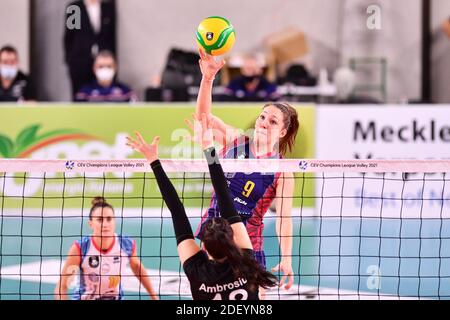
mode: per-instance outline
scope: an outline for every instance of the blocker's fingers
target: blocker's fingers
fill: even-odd
[[[127,139],[126,143],[129,144],[127,143],[137,144],[137,143],[134,139],[129,136],[127,136],[126,139]]]
[[[133,149],[137,149],[138,148],[136,144],[134,143],[133,143],[128,142],[125,144]]]
[[[140,133],[136,131],[135,134],[137,137],[140,143],[142,143],[144,146],[146,143],[146,142]]]
[[[127,140],[126,145],[132,145],[130,144],[137,145],[137,143],[134,139],[127,137]]]
[[[184,121],[188,127],[192,130],[194,130],[194,126],[192,122],[188,119],[184,119]]]
[[[200,119],[197,115],[196,113],[192,113],[192,117],[194,120],[195,121],[200,121]]]
[[[161,137],[157,136],[153,138],[152,145],[157,145],[159,142],[160,138]]]

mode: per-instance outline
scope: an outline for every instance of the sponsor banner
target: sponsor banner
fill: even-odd
[[[386,105],[347,107],[336,105],[337,106],[320,106],[317,110],[317,128],[316,133],[317,143],[316,158],[325,160],[342,159],[403,159],[407,158],[414,159],[450,159],[450,106],[397,106]]]
[[[220,162],[224,172],[243,172],[250,175],[257,168],[258,172],[269,174],[275,172],[307,173],[312,172],[320,173],[333,172],[339,173],[344,172],[371,173],[396,172],[400,173],[409,172],[408,174],[421,173],[450,172],[450,160],[325,160],[303,159],[221,159]],[[118,178],[125,177],[125,173],[138,172],[142,173],[151,171],[149,162],[141,159],[119,160],[44,160],[23,159],[0,159],[0,172],[11,173],[22,172],[26,173],[31,172],[35,173],[64,172],[64,178],[76,177],[72,173],[85,173],[84,177],[100,177],[106,173],[113,173]],[[165,171],[169,173],[208,173],[209,169],[205,159],[160,159]],[[12,175],[6,175],[7,179]]]
[[[317,110],[316,157],[321,159],[450,159],[450,108],[431,106],[378,106],[322,106]],[[322,199],[322,203],[316,207],[320,215],[336,216],[414,218],[441,218],[449,215],[450,203],[449,175],[440,172],[450,172],[444,167],[430,168],[430,171],[419,170],[405,166],[398,171],[379,170],[383,174],[344,174],[340,176],[324,173],[322,181],[316,183],[316,195]],[[439,173],[416,173],[434,171]],[[426,166],[434,161],[425,161]],[[349,172],[346,168],[343,172]]]
[[[65,172],[71,171],[72,176],[65,177],[56,170],[48,171],[44,174],[36,172],[16,174],[14,179],[6,178],[1,181],[8,181],[8,188],[0,186],[0,195],[21,191],[21,198],[5,197],[3,208],[23,207],[24,197],[26,201],[25,206],[40,208],[44,205],[49,208],[68,207],[80,207],[80,203],[89,206],[91,196],[103,195],[115,205],[131,207],[153,206],[161,207],[161,196],[148,166],[143,162],[128,162],[137,165],[144,165],[148,170],[135,169],[142,172],[120,172],[103,174],[104,168],[98,167],[81,168],[76,166],[79,160],[125,160],[141,157],[126,145],[126,137],[138,130],[149,142],[155,136],[160,136],[159,153],[161,159],[202,159],[203,155],[200,148],[186,138],[191,132],[183,121],[190,118],[195,109],[194,104],[181,104],[129,105],[124,106],[87,104],[79,105],[66,105],[8,106],[0,106],[0,158],[47,160],[64,159]],[[203,206],[210,201],[211,187],[209,180],[204,178],[204,174],[179,172],[170,175],[186,206]],[[261,111],[262,104],[249,104],[244,106],[235,104],[214,105],[214,113],[227,123],[246,132],[254,126],[254,122]],[[288,158],[312,158],[314,154],[314,138],[315,108],[297,106],[301,123],[294,152],[288,155]],[[297,190],[313,192],[313,184],[309,182],[303,183],[299,178]],[[68,190],[78,190],[71,198],[63,199]],[[96,177],[83,173],[92,170],[99,170]],[[302,201],[297,196],[294,206]],[[312,205],[313,201],[309,200],[304,205]]]

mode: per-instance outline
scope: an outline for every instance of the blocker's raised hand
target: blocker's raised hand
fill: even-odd
[[[127,139],[128,140],[126,144],[132,148],[133,149],[144,155],[145,157],[150,163],[158,159],[158,145],[160,138],[159,136],[154,137],[152,143],[150,144],[147,143],[139,132],[136,131],[135,134],[137,138],[137,140],[134,139],[128,136]]]
[[[185,119],[185,122],[188,126],[193,132],[193,134],[189,139],[201,145],[203,150],[213,146],[214,139],[212,125],[213,120],[211,115],[206,115],[204,112],[199,119],[194,113],[193,116],[194,124],[189,119]]]

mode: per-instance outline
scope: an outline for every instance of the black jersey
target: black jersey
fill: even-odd
[[[200,251],[185,261],[183,265],[184,270],[190,282],[192,296],[194,300],[259,300],[258,295],[258,289],[251,291],[249,287],[247,279],[243,277],[236,277],[233,272],[231,265],[227,261],[220,263],[210,260],[205,251]],[[250,255],[253,259],[252,250],[243,250],[245,254]]]

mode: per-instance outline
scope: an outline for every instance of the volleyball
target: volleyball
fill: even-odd
[[[213,16],[205,19],[199,24],[196,35],[198,47],[203,49],[209,54],[215,56],[222,55],[229,51],[233,46],[235,42],[235,32],[233,27],[228,20],[222,17],[217,16]]]

